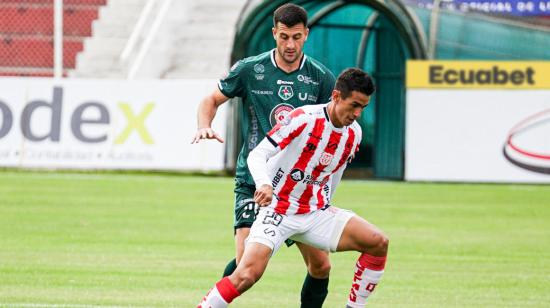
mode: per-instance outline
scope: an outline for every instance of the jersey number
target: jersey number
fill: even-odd
[[[268,211],[266,215],[263,220],[263,224],[271,224],[275,226],[278,226],[282,221],[283,217],[282,215],[275,212]]]

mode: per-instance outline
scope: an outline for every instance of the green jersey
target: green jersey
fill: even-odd
[[[335,77],[327,68],[317,61],[304,55],[301,59],[299,69],[289,73],[285,72],[278,67],[275,58],[275,49],[253,57],[246,58],[237,62],[231,69],[227,77],[219,81],[218,87],[224,95],[231,98],[238,97],[242,98],[243,108],[241,131],[243,138],[243,144],[237,161],[236,176],[238,181],[254,185],[253,179],[249,172],[246,161],[249,153],[264,138],[269,130],[295,108],[305,105],[327,103],[330,99],[335,82]]]

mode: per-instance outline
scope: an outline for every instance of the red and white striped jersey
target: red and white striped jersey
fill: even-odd
[[[332,175],[338,172],[340,177],[342,171],[358,150],[362,132],[357,122],[353,122],[350,126],[339,128],[335,127],[330,121],[327,109],[328,104],[321,105],[310,105],[295,109],[289,116],[274,127],[265,138],[250,154],[248,160],[248,166],[258,188],[264,184],[271,184],[274,189],[274,198],[270,205],[278,214],[303,214],[323,208],[330,202],[331,192],[331,181]]]

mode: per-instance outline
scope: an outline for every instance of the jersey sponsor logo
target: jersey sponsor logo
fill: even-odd
[[[282,80],[277,80],[277,85],[293,85],[294,83],[295,82]]]
[[[258,120],[256,116],[256,112],[251,104],[249,108],[250,114],[250,119],[251,121],[249,131],[248,148],[250,150],[254,149],[257,145],[259,141],[259,125]]]
[[[259,74],[264,73],[265,69],[263,65],[261,64],[255,64],[254,67],[254,71]]]
[[[334,156],[333,154],[328,153],[324,152],[321,156],[319,160],[319,163],[326,166],[330,164],[331,163]]]
[[[258,95],[273,95],[273,91],[265,90],[251,90],[251,93]]]
[[[318,85],[319,83],[315,81],[313,81],[311,77],[303,75],[298,75],[297,78],[297,80],[306,84],[309,84]]]
[[[326,185],[329,179],[329,177],[326,177],[321,180],[318,180],[313,177],[314,176],[308,175],[307,175],[303,181],[304,184],[309,185],[323,186]]]
[[[275,189],[284,175],[286,173],[280,168],[279,168],[276,173],[272,181],[272,185]]]
[[[288,100],[294,96],[293,88],[291,86],[287,85],[282,85],[279,89],[278,94],[284,101]]]
[[[301,101],[308,101],[315,102],[317,101],[317,97],[311,94],[307,93],[300,93],[302,92],[298,93],[298,96]]]
[[[298,182],[303,180],[305,175],[303,171],[299,169],[293,169],[290,174],[291,179],[297,182]]]
[[[273,108],[270,114],[270,123],[272,127],[279,123],[282,125],[287,125],[290,123],[290,119],[289,115],[294,109],[293,105],[283,103],[278,105]]]

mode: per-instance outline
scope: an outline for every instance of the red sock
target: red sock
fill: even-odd
[[[215,285],[218,291],[223,298],[227,303],[231,303],[234,299],[240,295],[240,292],[235,288],[231,282],[228,277],[224,277],[218,282]]]
[[[373,256],[365,253],[363,253],[358,260],[359,263],[364,267],[368,269],[376,271],[380,271],[384,269],[386,261],[386,256],[380,257]]]

